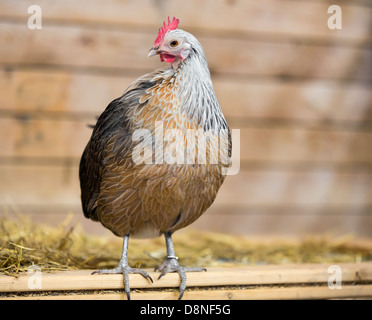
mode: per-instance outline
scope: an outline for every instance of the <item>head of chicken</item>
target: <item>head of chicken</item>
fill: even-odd
[[[160,56],[160,60],[169,63],[174,67],[178,67],[179,63],[188,58],[193,49],[197,49],[198,45],[200,46],[196,38],[191,34],[181,29],[177,29],[179,23],[179,19],[173,18],[172,22],[168,16],[168,26],[164,21],[164,26],[160,29],[157,37],[153,45],[148,54],[149,57],[151,57],[158,54]]]

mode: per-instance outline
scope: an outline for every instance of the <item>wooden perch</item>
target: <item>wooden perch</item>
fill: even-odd
[[[329,265],[310,264],[306,265],[285,265],[241,267],[211,268],[206,272],[188,274],[188,288],[183,299],[307,299],[372,297],[372,263],[361,263],[357,264],[338,264],[342,271],[342,289],[328,289],[328,279],[332,274],[328,272]],[[42,273],[41,288],[35,289],[28,285],[30,277],[29,275],[22,275],[17,278],[3,275],[0,276],[0,300],[14,297],[19,298],[19,293],[34,292],[28,296],[22,296],[22,298],[36,299],[127,299],[123,291],[113,292],[111,291],[123,289],[122,275],[91,275],[91,270],[80,270],[51,273]],[[159,280],[157,280],[159,273],[147,270],[154,280],[153,285],[140,275],[130,274],[130,281],[133,299],[176,299],[178,295],[179,277],[176,273],[168,274]],[[69,291],[69,294],[63,293],[55,296],[55,291]],[[174,290],[164,290],[164,288],[174,288]],[[53,292],[52,296],[45,293]]]

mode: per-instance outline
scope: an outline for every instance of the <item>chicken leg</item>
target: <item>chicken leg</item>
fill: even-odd
[[[165,232],[165,239],[167,251],[167,256],[165,262],[159,266],[155,268],[155,271],[162,271],[158,279],[158,280],[166,274],[170,272],[177,272],[179,275],[181,280],[180,289],[180,294],[178,298],[180,300],[182,297],[186,288],[186,272],[196,272],[207,271],[206,268],[196,267],[184,267],[178,264],[178,258],[175,253],[173,242],[171,236],[171,232]]]
[[[121,258],[117,267],[113,269],[104,269],[95,271],[91,274],[118,274],[122,273],[124,278],[124,284],[125,292],[127,296],[128,300],[130,300],[129,273],[140,274],[147,279],[152,283],[154,283],[152,279],[146,271],[137,268],[133,268],[129,267],[128,262],[127,255],[128,257],[128,249],[129,235],[124,235],[122,255]]]

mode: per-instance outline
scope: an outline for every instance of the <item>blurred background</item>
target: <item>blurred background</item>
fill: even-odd
[[[211,208],[189,228],[238,234],[297,236],[330,232],[336,234],[352,233],[359,237],[372,237],[372,0],[333,1],[319,0],[195,0],[181,1],[159,0],[78,0],[31,0],[0,0],[0,217],[21,213],[37,221],[55,224],[64,219],[67,213],[72,212],[88,233],[106,233],[101,225],[85,219],[81,211],[78,172],[79,159],[91,133],[89,126],[111,101],[121,95],[125,88],[139,76],[162,66],[157,58],[147,59],[147,53],[156,38],[158,29],[168,16],[180,18],[180,27],[194,34],[205,49],[218,99],[231,128],[241,129],[241,168],[239,174],[227,178]],[[342,30],[332,30],[327,27],[329,5],[338,4],[342,10]],[[42,11],[42,29],[30,30],[27,25],[29,17],[28,6],[38,4]]]

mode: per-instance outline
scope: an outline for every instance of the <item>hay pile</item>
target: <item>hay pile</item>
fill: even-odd
[[[89,269],[112,268],[116,266],[121,255],[122,243],[121,239],[93,236],[84,234],[79,226],[68,228],[66,221],[56,227],[52,227],[33,223],[24,216],[17,219],[0,219],[0,273],[16,276],[20,273],[26,272],[31,265],[36,265],[46,272],[80,269]],[[308,237],[302,241],[292,242],[285,241],[265,242],[254,241],[246,238],[223,234],[194,232],[175,233],[174,242],[177,254],[182,264],[186,266],[220,266],[264,264],[354,262],[372,260],[372,247],[353,247],[350,243],[350,237],[335,238],[323,237]],[[130,239],[129,252],[129,265],[154,268],[163,262],[165,255],[165,245],[163,237],[155,239],[147,240]]]

